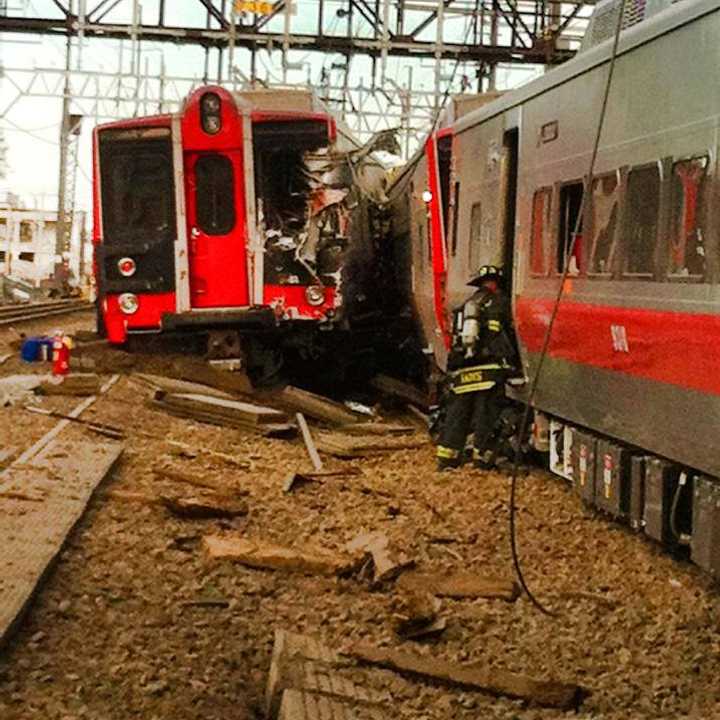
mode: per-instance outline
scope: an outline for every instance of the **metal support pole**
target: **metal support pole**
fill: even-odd
[[[436,111],[439,109],[442,92],[442,64],[444,20],[444,0],[437,0],[437,19],[435,51],[435,99],[434,104]]]
[[[72,37],[68,35],[66,42],[65,65],[65,76],[62,103],[62,114],[60,134],[60,154],[59,165],[57,218],[56,229],[54,273],[56,278],[60,275],[60,267],[68,233],[68,226],[71,221],[66,214],[66,202],[68,155],[70,135],[70,94],[71,90],[70,79]]]

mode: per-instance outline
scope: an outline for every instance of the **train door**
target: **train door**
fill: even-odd
[[[501,197],[500,216],[502,223],[501,231],[499,235],[503,243],[502,258],[502,265],[505,273],[508,295],[512,298],[513,271],[516,219],[517,186],[518,182],[518,156],[519,134],[517,127],[505,132],[503,140],[503,163],[501,181]]]
[[[442,355],[450,346],[450,330],[448,321],[447,292],[447,234],[450,206],[450,189],[452,165],[452,134],[446,131],[442,131],[430,137],[426,145],[429,197],[428,230],[430,242],[433,284],[433,300],[436,325],[440,343],[445,347],[439,351]]]
[[[185,174],[188,230],[188,254],[190,283],[190,303],[192,308],[238,307],[249,305],[246,234],[244,216],[242,163],[241,150],[222,152],[189,152],[185,154]]]

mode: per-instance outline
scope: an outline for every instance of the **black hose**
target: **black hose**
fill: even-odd
[[[563,271],[549,322],[545,334],[537,366],[532,380],[519,430],[512,468],[509,508],[509,525],[512,559],[517,578],[522,588],[534,606],[544,614],[554,617],[558,615],[540,603],[530,590],[525,580],[519,558],[516,533],[516,508],[517,482],[522,450],[522,441],[528,429],[531,409],[536,393],[541,373],[548,350],[553,328],[559,309],[584,212],[588,190],[592,192],[595,166],[603,127],[605,120],[610,90],[615,67],[624,12],[624,1],[617,2],[618,15],[605,90],[586,182],[584,186],[581,203],[565,261]]]

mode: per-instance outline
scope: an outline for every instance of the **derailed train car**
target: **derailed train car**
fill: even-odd
[[[271,90],[234,93],[209,85],[193,92],[179,113],[102,124],[94,132],[94,244],[100,320],[111,343],[122,343],[138,334],[188,330],[264,338],[277,347],[285,343],[312,346],[320,330],[349,330],[357,318],[372,315],[376,294],[372,292],[377,235],[374,228],[376,203],[383,198],[384,171],[368,152],[350,138],[308,90]]]
[[[487,262],[504,266],[510,279],[514,319],[524,374],[530,379],[535,372],[565,263],[570,269],[534,404],[537,432],[550,423],[551,467],[571,479],[586,501],[643,529],[653,538],[670,543],[691,543],[693,560],[720,573],[720,515],[717,501],[720,455],[715,435],[720,411],[720,308],[719,185],[717,171],[720,87],[713,79],[720,64],[720,5],[710,0],[659,1],[645,4],[608,0],[598,4],[581,52],[573,60],[434,133],[423,154],[392,190],[396,240],[410,242],[407,255],[410,290],[427,344],[440,368],[445,364],[449,310],[468,296],[467,281],[476,267]],[[616,12],[625,12],[616,65],[592,186],[587,177],[612,50]],[[580,230],[572,257],[567,256],[578,219]],[[587,197],[579,219],[584,189]]]

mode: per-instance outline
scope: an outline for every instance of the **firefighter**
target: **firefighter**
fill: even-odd
[[[443,470],[461,466],[467,437],[471,429],[474,434],[473,460],[476,467],[487,469],[494,467],[495,450],[492,446],[494,428],[501,412],[505,378],[509,375],[514,348],[507,334],[510,314],[508,301],[502,289],[503,270],[493,265],[483,265],[468,285],[479,288],[454,314],[452,346],[448,361],[448,390],[443,398],[445,418],[440,434],[437,447],[438,470]]]

